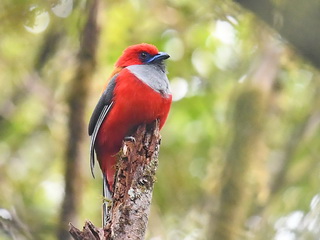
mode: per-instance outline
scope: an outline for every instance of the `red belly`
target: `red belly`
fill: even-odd
[[[113,185],[114,179],[116,159],[116,155],[120,150],[124,137],[129,135],[138,126],[143,123],[150,123],[156,119],[160,119],[160,130],[165,122],[168,115],[171,103],[172,95],[164,96],[157,92],[128,72],[126,72],[116,79],[116,86],[114,90],[113,106],[101,126],[97,136],[95,147],[101,170],[105,173],[111,190]]]

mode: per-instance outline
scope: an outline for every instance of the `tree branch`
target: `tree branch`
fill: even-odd
[[[111,208],[112,217],[110,221],[104,229],[104,239],[99,234],[103,229],[98,229],[89,222],[86,223],[82,232],[71,225],[70,232],[74,239],[79,240],[98,240],[102,239],[113,240],[140,240],[144,238],[148,221],[156,170],[158,165],[158,156],[161,137],[159,133],[159,122],[156,121],[149,125],[144,124],[138,127],[137,131],[133,135],[136,141],[124,141],[119,154],[119,160],[117,166],[117,171],[115,179],[115,190],[113,198],[113,204]]]
[[[307,59],[313,63],[316,67],[320,68],[320,49],[318,45],[320,41],[320,32],[318,27],[320,18],[319,10],[320,6],[320,2],[316,0],[306,1],[295,0],[287,1],[277,1],[265,0],[261,1],[249,0],[234,0],[244,7],[250,10],[278,32],[287,40]]]

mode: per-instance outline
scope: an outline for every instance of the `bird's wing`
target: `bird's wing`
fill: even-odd
[[[115,82],[118,75],[119,74],[115,74],[112,78],[104,92],[102,94],[96,106],[90,119],[88,130],[88,133],[90,137],[91,135],[90,150],[90,162],[91,172],[94,178],[93,168],[94,169],[95,162],[95,158],[94,147],[97,135],[102,124],[105,118],[112,107],[113,103],[112,99],[113,97],[113,93],[115,86]]]

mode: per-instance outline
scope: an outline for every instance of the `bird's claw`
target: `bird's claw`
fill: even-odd
[[[135,138],[132,136],[126,136],[124,139],[124,141],[135,142],[136,142]]]

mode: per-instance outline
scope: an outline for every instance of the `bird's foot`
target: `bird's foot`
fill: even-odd
[[[135,138],[132,136],[126,136],[124,139],[124,141],[135,142],[136,142]]]
[[[108,206],[112,204],[113,201],[111,201],[113,200],[107,197],[103,197],[102,199],[103,203],[107,203]]]

